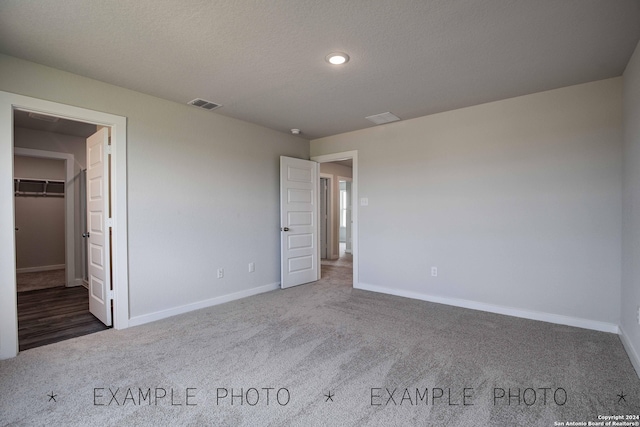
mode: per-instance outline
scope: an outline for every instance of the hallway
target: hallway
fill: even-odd
[[[345,253],[345,243],[340,243],[340,257],[336,260],[321,259],[321,276],[322,280],[326,279],[330,281],[347,285],[352,286],[353,282],[353,257],[351,253]]]

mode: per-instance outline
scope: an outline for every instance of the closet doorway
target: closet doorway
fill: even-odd
[[[86,160],[86,138],[96,132],[96,125],[62,119],[56,117],[16,110],[14,114],[14,193],[18,342],[20,351],[107,329],[107,327],[89,312],[89,296],[87,285]]]
[[[109,307],[113,314],[113,328],[124,329],[129,326],[129,298],[127,216],[127,118],[112,114],[21,95],[8,92],[0,91],[0,182],[5,182],[0,187],[0,222],[11,226],[0,230],[0,359],[12,358],[18,354],[18,338],[15,239],[15,216],[14,207],[15,197],[13,185],[14,131],[14,114],[19,111],[36,113],[101,126],[109,129],[109,146],[98,157],[108,159],[110,173],[103,177],[104,186],[93,186],[102,189],[101,194],[105,209],[97,228],[109,237],[109,247],[94,252],[103,254],[105,271],[110,272],[105,281],[102,294],[109,302]],[[92,232],[90,240],[95,237]],[[93,188],[90,184],[86,188]]]

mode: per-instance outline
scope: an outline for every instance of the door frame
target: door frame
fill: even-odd
[[[359,261],[358,216],[358,205],[356,202],[358,199],[358,150],[314,156],[310,159],[319,163],[325,163],[338,161],[352,159],[353,163],[352,172],[352,232],[353,282],[352,287],[359,288],[359,277],[358,270]],[[320,265],[320,255],[318,250],[318,265]],[[318,196],[318,207],[319,205],[319,194]]]
[[[65,272],[66,279],[65,286],[69,287],[81,284],[76,282],[75,271],[75,249],[76,245],[75,236],[75,195],[74,172],[74,164],[75,156],[70,153],[56,152],[43,150],[14,147],[14,156],[62,160],[65,162],[65,178],[66,182],[65,189]]]
[[[0,303],[0,359],[15,357],[18,353],[17,294],[16,284],[15,241],[15,213],[13,189],[13,158],[14,154],[13,111],[18,109],[104,126],[111,128],[111,178],[112,255],[111,260],[113,291],[113,321],[115,330],[129,327],[127,221],[127,121],[125,117],[6,92],[0,90],[0,225]]]

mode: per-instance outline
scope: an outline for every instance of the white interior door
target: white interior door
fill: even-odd
[[[108,223],[109,211],[109,162],[107,157],[108,145],[108,128],[103,128],[87,139],[87,198],[88,254],[89,311],[106,325],[111,327],[112,323],[110,261],[110,240]]]
[[[319,257],[319,230],[317,218],[319,214],[319,209],[317,205],[319,181],[319,168],[316,162],[281,156],[280,170],[281,232],[281,287],[286,288],[318,280],[320,271],[318,267]]]

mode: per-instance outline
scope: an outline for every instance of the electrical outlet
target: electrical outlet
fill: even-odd
[[[250,273],[255,272],[255,263],[251,262],[248,266],[248,270]]]
[[[437,267],[433,266],[431,268],[431,275],[432,277],[436,277],[438,276],[438,272]]]
[[[224,269],[222,268],[218,268],[217,273],[217,278],[220,279],[224,277]]]

